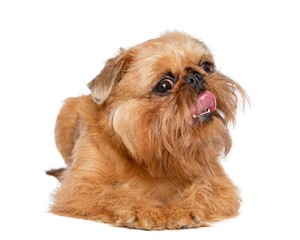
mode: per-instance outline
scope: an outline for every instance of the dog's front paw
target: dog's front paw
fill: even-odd
[[[202,220],[203,218],[200,212],[196,210],[185,210],[176,209],[168,211],[167,215],[167,219],[166,228],[169,229],[183,229],[201,227],[208,226],[208,223]]]
[[[116,226],[132,228],[148,230],[158,230],[165,229],[165,219],[160,209],[152,208],[148,209],[144,208],[132,208],[134,209],[119,211],[116,215],[116,219],[115,224]]]

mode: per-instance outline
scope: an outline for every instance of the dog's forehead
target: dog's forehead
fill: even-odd
[[[159,38],[158,37],[157,41],[162,43],[162,48],[164,48],[171,53],[179,54],[183,57],[185,57],[193,54],[201,55],[206,54],[210,54],[209,50],[203,42],[199,40],[194,38],[187,34],[178,32],[170,32],[163,35]]]
[[[212,56],[209,50],[203,42],[196,39],[186,34],[177,32],[170,32],[172,33],[167,33],[158,38],[150,40],[138,46],[138,50],[136,55],[136,59],[143,62],[147,65],[158,65],[162,68],[167,68],[167,67],[175,69],[176,68],[180,69],[192,64],[198,64],[203,56]]]
[[[132,60],[126,72],[127,73],[123,79],[119,84],[119,88],[121,86],[130,85],[132,90],[136,91],[136,94],[144,94],[150,90],[157,81],[163,77],[167,73],[172,73],[177,76],[185,74],[187,68],[193,68],[200,65],[199,64],[203,59],[204,56],[212,61],[212,57],[210,52],[203,42],[193,38],[187,34],[174,32],[176,33],[168,33],[158,38],[147,41],[128,50]],[[141,91],[143,88],[145,92]],[[133,81],[135,85],[132,85]]]

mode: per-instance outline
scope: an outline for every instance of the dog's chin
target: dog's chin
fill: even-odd
[[[209,112],[207,113],[196,116],[194,116],[192,117],[193,125],[194,126],[196,126],[200,124],[208,123],[213,117],[213,113]]]
[[[111,121],[114,130],[123,144],[128,153],[136,163],[139,166],[148,171],[150,175],[157,177],[174,176],[174,175],[183,177],[190,176],[196,176],[202,173],[203,169],[207,169],[210,161],[214,161],[221,153],[225,148],[226,153],[230,146],[230,137],[225,124],[218,116],[218,112],[216,109],[216,98],[210,91],[204,91],[198,95],[190,107],[179,105],[170,107],[170,103],[161,110],[154,107],[141,102],[134,99],[130,104],[127,101],[122,104],[119,104],[113,109]],[[133,114],[138,110],[140,114]]]

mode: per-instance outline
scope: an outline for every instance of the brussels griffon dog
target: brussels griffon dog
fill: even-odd
[[[126,50],[120,49],[118,55],[108,60],[100,73],[88,85],[91,95],[67,99],[58,116],[55,131],[56,145],[67,165],[65,169],[49,170],[48,174],[56,176],[62,183],[54,195],[51,212],[61,215],[96,220],[123,227],[143,229],[175,229],[205,226],[214,221],[236,216],[240,205],[238,190],[227,176],[220,163],[220,158],[228,153],[231,147],[231,140],[227,125],[234,121],[239,98],[244,101],[246,94],[240,86],[217,70],[211,53],[204,43],[184,33],[178,32],[167,32],[158,38],[150,40]]]

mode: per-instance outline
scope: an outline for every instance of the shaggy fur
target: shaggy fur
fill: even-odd
[[[117,56],[108,60],[105,66],[98,76],[88,84],[91,91],[91,95],[67,99],[58,117],[55,132],[56,144],[66,163],[68,168],[49,171],[48,174],[55,176],[61,181],[61,185],[55,194],[51,212],[62,215],[97,220],[119,226],[143,229],[175,229],[205,226],[210,222],[236,216],[240,205],[240,200],[237,189],[225,173],[219,159],[231,149],[231,141],[227,126],[229,122],[234,122],[239,95],[243,98],[247,95],[239,85],[215,69],[212,55],[204,43],[180,32],[169,32],[156,39],[150,40],[127,50],[121,49]],[[201,74],[204,80],[204,88],[214,94],[217,104],[217,109],[206,121],[194,120],[190,109],[197,99],[198,94],[192,84],[186,84],[186,77],[191,71]],[[154,86],[167,74],[177,77],[174,86],[166,95],[160,96],[153,91]],[[212,67],[212,72],[206,71],[200,63],[209,62]]]

